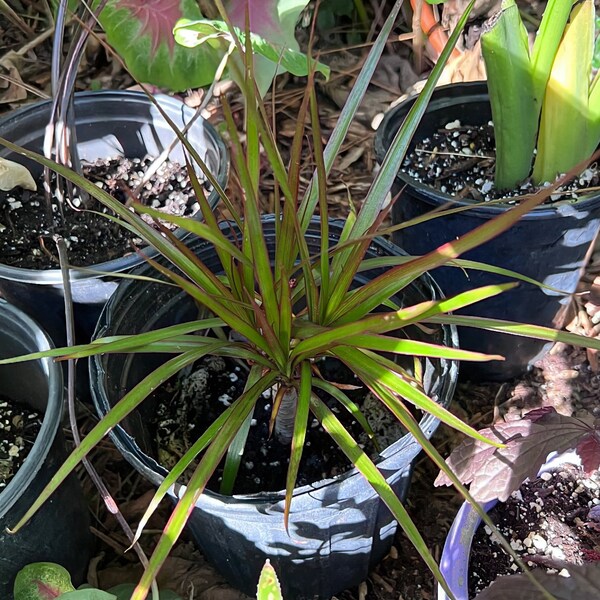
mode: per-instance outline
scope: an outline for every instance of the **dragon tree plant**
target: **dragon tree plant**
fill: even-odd
[[[245,198],[238,209],[182,134],[178,137],[214,187],[242,234],[232,240],[211,211],[192,167],[188,169],[205,222],[165,215],[136,203],[133,212],[71,169],[1,139],[0,143],[49,167],[112,210],[113,218],[161,253],[163,261],[150,261],[164,279],[188,293],[204,311],[200,319],[140,334],[97,339],[92,344],[49,351],[46,355],[64,358],[81,358],[101,353],[154,352],[173,356],[129,390],[74,450],[13,530],[17,533],[80,461],[120,422],[135,409],[162,383],[204,356],[214,355],[242,360],[250,367],[245,389],[196,440],[159,487],[138,527],[138,535],[168,490],[194,461],[199,460],[131,599],[143,600],[215,469],[224,461],[224,486],[231,485],[239,465],[252,412],[263,392],[276,389],[270,422],[289,443],[289,465],[286,482],[284,520],[288,519],[310,412],[381,497],[437,579],[448,590],[439,569],[419,531],[377,467],[315,390],[324,390],[360,423],[367,421],[346,393],[323,379],[315,362],[324,357],[337,359],[348,366],[381,403],[381,410],[393,413],[468,500],[472,498],[425,435],[407,405],[412,405],[477,440],[487,439],[426,395],[419,373],[419,357],[479,361],[502,358],[398,337],[409,325],[458,324],[600,348],[600,341],[546,328],[449,314],[463,307],[502,292],[514,284],[497,285],[471,290],[452,298],[425,301],[412,306],[398,306],[397,294],[427,271],[450,262],[460,267],[459,255],[502,232],[550,195],[550,189],[540,191],[481,227],[421,257],[366,257],[372,238],[381,232],[386,198],[442,70],[466,20],[472,1],[397,135],[358,212],[349,215],[338,243],[330,245],[328,230],[327,178],[375,69],[402,3],[397,0],[371,50],[324,149],[314,82],[317,72],[316,61],[307,61],[308,83],[298,117],[289,164],[283,160],[256,84],[249,31],[236,30],[220,1],[216,1],[242,63],[239,78],[246,103],[247,125],[243,143],[226,100],[222,106],[232,144],[232,158]],[[267,160],[276,178],[275,252],[269,255],[259,209],[261,159]],[[160,224],[166,219],[212,244],[223,270],[217,275]],[[302,142],[309,135],[314,149],[315,173],[306,192],[299,191]],[[310,255],[304,235],[316,214],[320,217],[322,240],[319,253]],[[416,368],[408,370],[389,356],[414,356]],[[363,284],[357,274],[374,267],[385,271]],[[2,363],[34,359],[40,355],[10,358]],[[516,278],[516,273],[482,266]],[[304,130],[308,118],[312,132]]]
[[[500,11],[488,21],[481,36],[482,50],[486,67],[496,144],[495,186],[500,190],[512,189],[530,176],[536,185],[554,181],[557,176],[590,158],[600,143],[600,89],[598,74],[592,75],[594,47],[595,9],[593,0],[548,0],[531,52],[528,37],[515,0],[503,0]]]

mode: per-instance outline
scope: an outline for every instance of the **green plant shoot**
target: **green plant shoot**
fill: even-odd
[[[489,21],[482,35],[482,50],[486,67],[496,142],[496,162],[495,185],[498,190],[512,189],[531,175],[535,185],[554,181],[557,175],[570,171],[574,166],[589,158],[600,142],[600,92],[596,85],[597,78],[591,83],[594,42],[595,11],[593,0],[584,0],[573,7],[573,0],[550,0],[546,8],[531,53],[529,49],[527,34],[514,0],[503,0],[500,12]]]

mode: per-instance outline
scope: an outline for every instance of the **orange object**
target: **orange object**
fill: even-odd
[[[431,47],[436,54],[436,58],[440,55],[448,40],[448,36],[434,15],[433,10],[430,4],[423,1],[421,11],[421,29],[425,34]],[[457,57],[463,54],[459,51],[455,47],[452,52],[452,57]],[[413,11],[415,11],[417,0],[410,0]]]

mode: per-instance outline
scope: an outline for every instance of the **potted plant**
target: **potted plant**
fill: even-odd
[[[567,318],[570,296],[575,290],[600,223],[600,200],[588,178],[598,177],[594,164],[581,173],[600,140],[596,123],[598,88],[590,79],[593,47],[594,7],[591,1],[578,3],[573,10],[571,0],[549,1],[531,54],[515,2],[504,1],[499,14],[491,18],[482,35],[482,49],[489,81],[444,86],[436,91],[414,140],[412,159],[399,171],[394,193],[402,192],[402,199],[394,207],[395,241],[412,254],[421,255],[500,214],[539,185],[554,181],[558,173],[573,175],[581,191],[554,192],[551,201],[534,209],[511,229],[467,254],[465,258],[517,271],[550,287],[545,288],[522,282],[518,288],[467,310],[466,314],[560,327]],[[485,352],[498,351],[508,359],[502,363],[466,366],[462,372],[476,378],[504,380],[522,373],[548,346],[536,340],[514,340],[506,336],[461,328],[460,334],[463,347]],[[434,273],[444,292],[450,295],[473,286],[506,280],[498,275],[474,270],[464,273],[442,268]],[[388,112],[377,133],[375,144],[377,155],[381,158],[414,100],[410,99]],[[452,210],[423,222],[423,215],[443,208]],[[405,228],[405,222],[421,216],[420,224]],[[564,80],[571,73],[576,85]]]
[[[484,536],[478,549],[480,567],[471,566],[474,538],[482,526],[482,519],[467,501],[460,509],[446,538],[440,565],[454,597],[458,600],[467,600],[474,595],[469,590],[470,576],[475,568],[503,575],[476,597],[481,599],[506,597],[507,593],[516,593],[518,598],[546,598],[532,579],[520,574],[517,581],[512,581],[514,572],[523,569],[523,562],[530,567],[536,565],[535,580],[554,593],[562,585],[553,581],[558,571],[575,568],[574,579],[568,588],[573,597],[589,597],[581,586],[575,560],[594,561],[595,554],[585,549],[583,521],[591,521],[590,532],[594,532],[594,503],[590,500],[597,495],[593,481],[600,465],[597,423],[592,418],[567,416],[556,413],[554,409],[543,408],[531,411],[520,421],[499,422],[481,431],[487,437],[503,442],[504,447],[494,449],[466,440],[453,450],[447,462],[463,483],[470,483],[470,492],[486,512],[496,511],[495,522],[522,560],[517,563],[494,542],[497,538]],[[435,485],[448,485],[449,481],[442,472],[436,481]],[[450,597],[440,587],[438,597],[445,600]],[[589,581],[598,580],[599,574],[589,573]],[[555,568],[549,575],[544,568]]]
[[[63,381],[61,368],[49,358],[41,358],[34,361],[17,365],[0,367],[1,406],[3,433],[0,455],[0,594],[5,598],[11,597],[13,583],[18,571],[31,561],[50,560],[55,561],[70,569],[77,583],[83,580],[92,551],[92,544],[87,507],[77,478],[72,474],[43,508],[18,535],[10,535],[6,530],[24,514],[24,510],[49,482],[67,454],[61,423],[63,412]],[[4,300],[0,299],[0,355],[5,358],[19,353],[45,351],[52,347],[51,341],[35,322]]]
[[[159,94],[153,102],[142,92],[119,91],[100,91],[76,93],[74,106],[79,158],[89,164],[101,159],[157,157],[178,140],[171,124],[182,131],[195,116],[195,112],[176,99]],[[45,221],[40,179],[43,169],[37,164],[3,148],[1,157],[20,162],[32,172],[40,194],[15,189],[1,194],[8,206],[12,221],[27,229],[13,232],[5,225],[3,231],[3,246],[8,253],[22,235],[25,239],[19,260],[6,254],[0,261],[0,293],[12,303],[41,322],[56,341],[64,340],[64,305],[62,277],[52,237],[52,225]],[[69,242],[77,267],[71,268],[72,289],[80,341],[89,340],[101,308],[116,288],[117,280],[110,275],[127,271],[144,261],[143,257],[135,252],[119,234],[112,240],[105,238],[111,228],[103,227],[103,238],[97,238],[97,226],[91,229],[79,219],[62,224],[58,216],[53,223]],[[37,152],[42,152],[45,132],[51,117],[51,100],[25,106],[0,120],[0,136]],[[195,120],[187,132],[187,138],[209,166],[220,186],[225,186],[228,169],[227,151],[221,139],[210,123],[200,118]],[[169,154],[171,160],[185,165],[184,150],[178,142]],[[91,256],[99,256],[82,264],[82,251],[89,252],[89,246],[95,247]],[[66,217],[82,214],[77,207],[72,210],[65,201]],[[42,268],[43,247],[53,256]],[[113,246],[119,244],[125,248],[124,253],[114,257]],[[212,207],[218,200],[217,191],[211,191],[209,201]],[[31,232],[31,223],[41,220],[39,227]],[[39,244],[38,235],[45,239],[45,244]],[[117,184],[119,178],[128,176],[116,174]],[[168,186],[178,185],[174,179]],[[24,212],[32,204],[31,212]]]
[[[147,259],[162,286],[125,284],[105,313],[100,330],[123,335],[96,338],[92,344],[53,351],[52,356],[84,357],[98,355],[91,372],[99,403],[117,401],[64,464],[60,473],[14,529],[18,531],[62,478],[111,430],[126,455],[160,486],[137,532],[142,530],[150,513],[165,496],[177,497],[177,504],[132,599],[142,599],[175,541],[195,511],[202,524],[201,536],[208,540],[228,536],[227,557],[216,565],[227,572],[232,562],[260,565],[254,558],[281,549],[278,559],[283,590],[302,588],[297,595],[328,594],[352,583],[382,551],[397,520],[438,579],[444,579],[393,488],[403,489],[413,450],[422,445],[441,468],[445,463],[427,438],[439,419],[470,435],[481,437],[440,405],[456,371],[453,360],[487,360],[499,357],[468,352],[438,342],[452,340],[453,310],[503,291],[512,284],[474,289],[449,299],[408,300],[411,291],[428,280],[426,273],[507,228],[550,193],[547,189],[477,230],[416,260],[375,239],[386,212],[381,210],[409,142],[459,32],[453,36],[358,211],[341,228],[328,220],[326,177],[374,69],[402,3],[397,1],[376,41],[326,148],[322,150],[312,62],[289,167],[282,160],[253,76],[253,64],[219,2],[229,29],[229,36],[244,60],[240,78],[246,104],[245,146],[241,140],[226,100],[224,104],[234,163],[244,196],[237,211],[231,201],[231,220],[220,224],[209,208],[201,187],[190,173],[206,223],[159,215],[156,210],[136,204],[135,210],[147,217],[164,218],[198,236],[186,247],[165,230],[157,230],[73,171],[3,140],[9,148],[41,162],[103,202],[161,254],[160,260]],[[224,411],[208,420],[167,473],[135,450],[129,435],[149,416],[137,411],[145,399],[183,369],[185,376],[202,359],[230,360],[246,372],[237,396],[217,399]],[[282,490],[265,489],[266,496],[239,500],[232,493],[252,433],[254,413],[264,394],[269,395],[268,424],[289,461]],[[409,434],[372,460],[337,415],[347,412],[370,435],[366,411],[347,395],[358,384],[371,392],[378,408],[399,420]],[[351,470],[332,481],[308,481],[309,489],[296,486],[313,418],[347,457]],[[280,193],[277,214],[262,220],[258,207],[261,145],[275,175]],[[299,192],[299,157],[307,114],[311,122],[316,174],[306,195]],[[515,324],[484,323],[469,319],[476,326],[496,326],[507,331],[600,347],[600,342],[544,328]],[[133,299],[149,322],[136,324],[142,331],[126,331],[123,308]],[[329,381],[322,371],[330,359],[346,365],[350,379]],[[283,567],[284,556],[299,546],[304,569],[288,575]],[[113,354],[143,369],[142,352],[151,372],[124,368],[108,369]],[[312,569],[330,549],[327,572],[316,578]],[[405,333],[413,329],[434,331],[434,339],[412,339]],[[295,509],[299,495],[311,504],[310,514]],[[267,513],[270,537],[263,522],[254,518],[262,506]],[[215,471],[221,478],[214,493],[206,489]],[[328,531],[320,531],[319,514],[327,514]],[[191,32],[206,33],[205,25],[190,24]],[[353,569],[333,572],[346,561]],[[234,583],[248,590],[250,584],[239,579]],[[30,355],[5,361],[16,362],[34,358]],[[405,449],[409,461],[396,462]],[[451,472],[447,474],[470,497]],[[413,415],[407,403],[421,411]]]

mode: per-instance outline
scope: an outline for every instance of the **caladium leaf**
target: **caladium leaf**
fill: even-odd
[[[38,562],[27,565],[17,574],[14,585],[13,592],[14,600],[52,600],[59,597],[63,594],[74,591],[75,589],[71,582],[71,578],[69,572],[63,567],[55,563],[43,562]]]
[[[564,577],[557,574],[549,574],[543,568],[532,571],[530,575],[542,585],[544,589],[552,595],[556,600],[567,600],[600,598],[600,565],[596,563],[580,565],[569,565],[568,570],[571,577]],[[491,586],[476,596],[476,600],[505,600],[509,597],[513,600],[545,600],[549,597],[541,591],[529,578],[522,574],[499,577]]]
[[[471,483],[470,494],[479,502],[486,502],[497,498],[501,501],[506,500],[513,491],[517,490],[526,478],[536,476],[541,466],[546,462],[548,454],[553,451],[561,452],[578,447],[581,442],[596,436],[593,424],[578,418],[561,415],[555,412],[540,416],[537,412],[535,422],[529,419],[513,422],[502,422],[479,432],[486,437],[505,444],[503,448],[496,448],[472,438],[465,439],[451,454],[446,463],[464,484]],[[435,482],[435,486],[450,485],[450,480],[444,473],[440,473]]]
[[[221,56],[210,47],[184,47],[175,43],[173,28],[180,18],[201,19],[202,15],[195,0],[109,0],[99,17],[109,43],[124,60],[131,73],[137,80],[178,91],[208,85],[213,81]]]
[[[224,53],[234,41],[233,36],[223,21],[203,19],[199,20],[180,19],[173,30],[177,43],[189,48],[200,46],[207,44],[215,48],[221,47]],[[310,59],[304,54],[287,46],[273,43],[253,32],[250,35],[250,42],[254,53],[270,61],[274,66],[278,66],[297,76],[306,76],[309,71],[309,64],[313,64],[315,69],[328,78],[330,70],[328,66]],[[242,29],[235,28],[235,32],[243,46],[246,42],[246,37]]]

